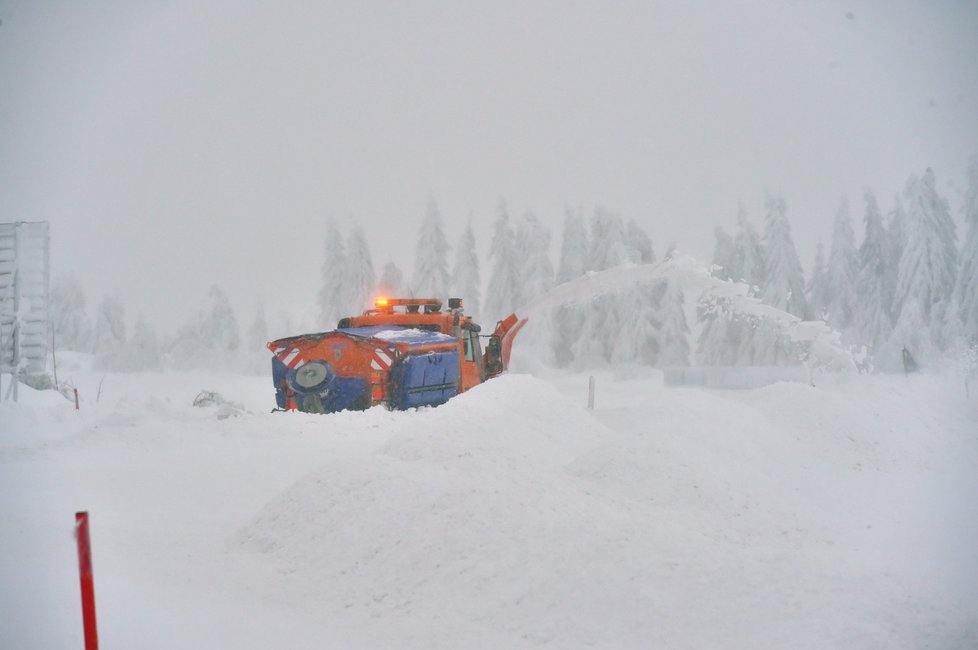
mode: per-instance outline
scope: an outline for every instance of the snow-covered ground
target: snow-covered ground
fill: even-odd
[[[596,410],[585,409],[587,375],[550,373],[506,375],[437,408],[395,414],[381,409],[324,416],[268,413],[274,401],[268,377],[193,373],[95,375],[80,357],[59,362],[81,391],[81,411],[55,393],[21,388],[21,404],[0,403],[0,648],[82,648],[81,615],[73,527],[75,510],[90,511],[100,638],[103,648],[724,648],[978,648],[978,395],[967,399],[959,379],[929,375],[821,377],[817,387],[786,382],[746,392],[664,387],[659,372],[644,370],[598,374]],[[190,405],[202,389],[215,390],[242,408]]]

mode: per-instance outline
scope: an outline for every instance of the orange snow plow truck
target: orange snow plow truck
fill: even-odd
[[[329,413],[344,410],[360,410],[379,405],[398,410],[440,404],[480,383],[501,374],[508,366],[513,340],[526,321],[513,314],[498,323],[482,352],[480,340],[480,326],[462,312],[462,299],[450,298],[446,312],[438,299],[377,298],[374,308],[360,315],[341,319],[335,330],[283,338],[266,344],[273,354],[272,371],[278,409],[316,413]]]

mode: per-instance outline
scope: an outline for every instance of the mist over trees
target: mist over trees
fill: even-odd
[[[346,299],[346,289],[342,281],[345,274],[346,258],[345,247],[341,230],[336,220],[331,218],[327,224],[327,232],[324,248],[324,257],[322,262],[320,287],[318,295],[319,321],[325,329],[336,323],[338,319],[345,315]]]
[[[515,305],[523,303],[522,283],[514,231],[509,221],[509,215],[505,202],[500,202],[496,219],[493,223],[489,255],[491,270],[488,282],[486,297],[483,307],[486,314],[498,318]]]
[[[436,203],[430,200],[419,233],[415,255],[415,263],[412,284],[413,293],[418,297],[437,298],[444,298],[451,283],[448,268],[448,255],[450,248],[444,230],[444,224]]]
[[[480,313],[481,293],[481,287],[480,268],[476,248],[476,240],[470,221],[464,229],[455,250],[455,259],[451,276],[451,296],[463,298],[465,311],[477,319]]]
[[[363,231],[360,226],[355,224],[351,229],[346,249],[346,263],[343,271],[342,288],[345,293],[341,301],[343,312],[341,316],[359,312],[372,302],[376,289],[376,278],[368,245]]]
[[[390,297],[393,296],[400,296],[404,291],[404,284],[403,273],[397,265],[391,262],[389,262],[384,265],[378,285],[378,294]]]
[[[80,285],[74,277],[60,277],[52,285],[49,296],[49,312],[56,347],[69,350],[86,351],[90,348],[92,341],[91,325],[86,312],[86,300]]]
[[[961,253],[961,263],[954,294],[958,320],[954,327],[959,328],[962,336],[970,344],[978,346],[978,156],[970,161],[968,169],[968,185],[962,210],[967,230]]]
[[[732,232],[717,224],[711,276],[742,288],[737,291],[803,320],[823,319],[862,360],[864,370],[900,371],[903,347],[925,366],[978,347],[978,157],[969,163],[961,213],[966,233],[960,247],[948,201],[939,194],[933,170],[911,176],[884,213],[874,193],[866,189],[855,211],[844,196],[832,220],[829,246],[819,243],[807,282],[792,237],[789,207],[781,196],[769,195],[764,202],[762,237],[743,204],[738,205]],[[418,231],[411,287],[396,263],[385,262],[377,279],[367,236],[355,222],[344,231],[335,219],[327,219],[315,299],[320,330],[332,328],[340,317],[368,309],[375,295],[465,298],[467,312],[482,317],[485,326],[548,295],[555,287],[613,268],[657,264],[653,240],[637,223],[599,205],[591,213],[568,208],[557,236],[531,211],[514,221],[505,202],[500,202],[485,241],[478,239],[469,219],[456,233],[449,232],[434,200],[428,203]],[[732,310],[729,296],[685,295],[683,286],[664,275],[653,282],[594,297],[586,304],[562,304],[552,310],[551,360],[558,366],[584,367],[625,363],[664,367],[695,365],[748,366],[798,363],[796,352],[778,324]],[[267,357],[268,324],[260,301],[243,340],[230,299],[218,285],[210,288],[198,309],[173,336],[158,335],[153,324],[138,315],[132,330],[127,329],[126,310],[117,294],[102,297],[90,319],[85,294],[76,280],[62,276],[50,290],[50,318],[57,349],[92,353],[95,368],[123,371],[216,366],[263,371]],[[861,240],[857,241],[853,211],[861,224]],[[454,251],[447,242],[450,234],[458,237]],[[673,244],[662,265],[676,255]],[[486,254],[484,267],[480,260],[480,247]]]
[[[92,351],[94,355],[93,366],[98,369],[109,370],[128,370],[126,347],[128,342],[125,315],[125,309],[119,297],[114,295],[107,295],[100,302],[97,309],[94,333],[94,341]]]
[[[188,320],[179,330],[177,336],[169,345],[169,355],[174,365],[181,368],[233,368],[240,367],[239,349],[241,342],[240,332],[237,319],[228,297],[222,288],[213,284],[201,301],[197,313]]]
[[[805,292],[805,284],[801,264],[792,238],[790,224],[787,218],[787,208],[783,197],[769,196],[765,202],[765,222],[763,245],[765,253],[763,296],[765,302],[807,321],[811,316]]]

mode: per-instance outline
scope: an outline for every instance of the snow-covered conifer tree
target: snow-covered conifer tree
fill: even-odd
[[[629,261],[638,264],[650,264],[656,261],[652,240],[644,230],[633,220],[629,220],[626,226],[625,241],[627,248]]]
[[[219,286],[213,285],[201,302],[196,316],[181,327],[170,351],[171,357],[176,365],[183,368],[226,367],[239,365],[238,352],[241,342],[239,326],[232,307],[226,294]]]
[[[442,217],[434,200],[429,200],[425,216],[420,229],[416,248],[412,290],[416,297],[427,298],[447,299],[450,280],[448,269],[448,256],[450,248],[445,235]]]
[[[55,347],[59,350],[89,351],[91,343],[91,327],[87,316],[84,293],[76,280],[70,276],[61,276],[51,287],[49,299],[49,315],[55,337]]]
[[[930,332],[930,344],[911,352],[919,361],[942,349],[944,320],[951,298],[957,274],[956,226],[950,216],[947,202],[937,194],[935,174],[928,168],[922,177],[911,177],[904,191],[906,210],[906,231],[905,246],[898,265],[894,302],[899,308],[896,318],[896,333],[905,338],[912,332],[922,330]],[[904,341],[896,340],[897,345],[907,345]],[[908,308],[911,302],[916,308]]]
[[[816,249],[816,254],[812,269],[812,273],[807,290],[809,303],[814,317],[825,321],[828,317],[827,306],[831,299],[832,288],[829,282],[829,277],[826,267],[823,242],[819,239]]]
[[[505,203],[501,202],[498,215],[493,225],[493,235],[490,246],[489,257],[492,267],[483,309],[485,316],[491,319],[503,318],[524,302],[520,274],[520,264],[517,258],[517,249],[514,232],[509,222],[508,212]]]
[[[786,214],[786,205],[782,197],[768,197],[765,203],[766,209],[764,242],[765,260],[764,274],[766,280],[762,294],[765,302],[805,320],[811,319],[811,315],[805,296],[805,284],[802,270],[791,234],[790,226]]]
[[[388,297],[402,297],[405,289],[404,284],[403,275],[399,267],[391,261],[384,265],[377,288],[378,294]]]
[[[843,196],[833,227],[833,235],[827,272],[827,301],[823,308],[828,312],[830,326],[840,332],[851,334],[857,297],[855,291],[856,281],[859,271],[859,258],[855,243],[855,238],[848,206],[848,200]]]
[[[150,323],[140,314],[137,318],[131,339],[128,345],[128,370],[155,371],[161,369],[161,353],[159,343],[155,332]]]
[[[604,294],[592,299],[585,311],[580,335],[572,347],[573,362],[580,367],[587,367],[605,364],[612,360],[612,354],[622,331],[623,316],[619,312],[622,305],[619,296]]]
[[[967,229],[966,237],[961,248],[961,260],[955,292],[955,301],[957,309],[957,316],[960,322],[960,330],[963,334],[966,344],[978,344],[978,157],[972,157],[967,170],[968,182],[963,209],[963,214]]]
[[[605,331],[604,336],[610,339],[610,347],[607,341],[592,341],[593,345],[584,344],[577,346],[583,357],[596,360],[602,357],[614,364],[640,364],[652,366],[658,365],[660,356],[661,300],[664,293],[666,282],[659,282],[652,286],[638,286],[615,297],[613,319],[609,320],[605,314],[592,314],[586,319],[592,330],[591,336],[601,337],[600,332]],[[617,329],[617,336],[607,329],[613,324]]]
[[[629,261],[629,253],[626,241],[625,227],[620,216],[598,207],[591,218],[591,230],[589,242],[588,270],[600,271],[615,267]]]
[[[480,271],[475,238],[471,223],[468,223],[463,231],[456,248],[454,268],[453,266],[451,293],[453,297],[459,297],[463,299],[466,313],[475,317],[480,314],[481,289]]]
[[[758,290],[765,285],[765,256],[760,236],[747,217],[745,207],[740,203],[738,210],[736,232],[734,236],[734,246],[733,261],[730,273],[730,277],[736,281],[746,283],[753,288],[757,286]]]
[[[588,244],[584,218],[580,210],[572,211],[568,209],[565,215],[557,281],[561,283],[572,280],[583,275],[587,269]]]
[[[549,257],[551,233],[532,213],[526,212],[516,228],[516,252],[520,267],[519,275],[521,279],[524,303],[532,301],[550,290],[554,283],[554,269]]]
[[[660,349],[658,363],[659,367],[684,367],[689,365],[690,346],[689,341],[690,330],[685,316],[684,303],[684,298],[681,285],[677,280],[673,279],[666,282],[665,290],[659,303],[658,319],[661,323],[658,335],[658,341]]]
[[[127,353],[126,349],[128,342],[125,318],[125,310],[120,298],[116,295],[106,295],[97,308],[93,350],[95,356],[94,365],[97,369],[112,370],[125,370],[127,363]]]
[[[230,355],[239,349],[240,341],[240,332],[237,320],[229,300],[224,290],[217,285],[213,285],[209,290],[207,295],[201,304],[197,325],[197,331],[199,339],[204,348],[223,356]]]
[[[891,250],[881,213],[874,195],[868,190],[865,195],[866,209],[864,220],[865,228],[864,238],[859,250],[860,269],[856,282],[856,294],[858,298],[855,304],[854,318],[859,341],[868,346],[873,355],[877,355],[889,338],[892,331],[892,320],[890,311],[894,280],[894,266],[889,257]]]
[[[327,234],[325,242],[325,254],[322,266],[322,282],[318,297],[320,325],[324,330],[334,326],[340,317],[347,315],[347,294],[343,279],[345,274],[346,260],[345,248],[342,233],[335,219],[330,218],[327,225]]]
[[[350,314],[355,314],[373,306],[375,283],[376,279],[367,241],[359,224],[354,224],[350,232],[346,249],[346,264],[344,268],[344,283],[346,291],[346,305]]]
[[[734,266],[734,246],[732,237],[720,226],[716,226],[714,230],[715,238],[715,244],[713,257],[711,274],[720,279],[727,280],[732,279],[731,270]]]
[[[710,295],[702,296],[697,305],[697,317],[702,326],[697,342],[695,357],[697,364],[704,366],[734,366],[738,364],[740,351],[744,341],[749,335],[749,327],[732,310],[729,300]]]

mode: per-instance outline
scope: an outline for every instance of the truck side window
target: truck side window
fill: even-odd
[[[463,329],[464,351],[466,361],[475,361],[474,348],[472,340],[473,334],[475,333],[467,329]]]

